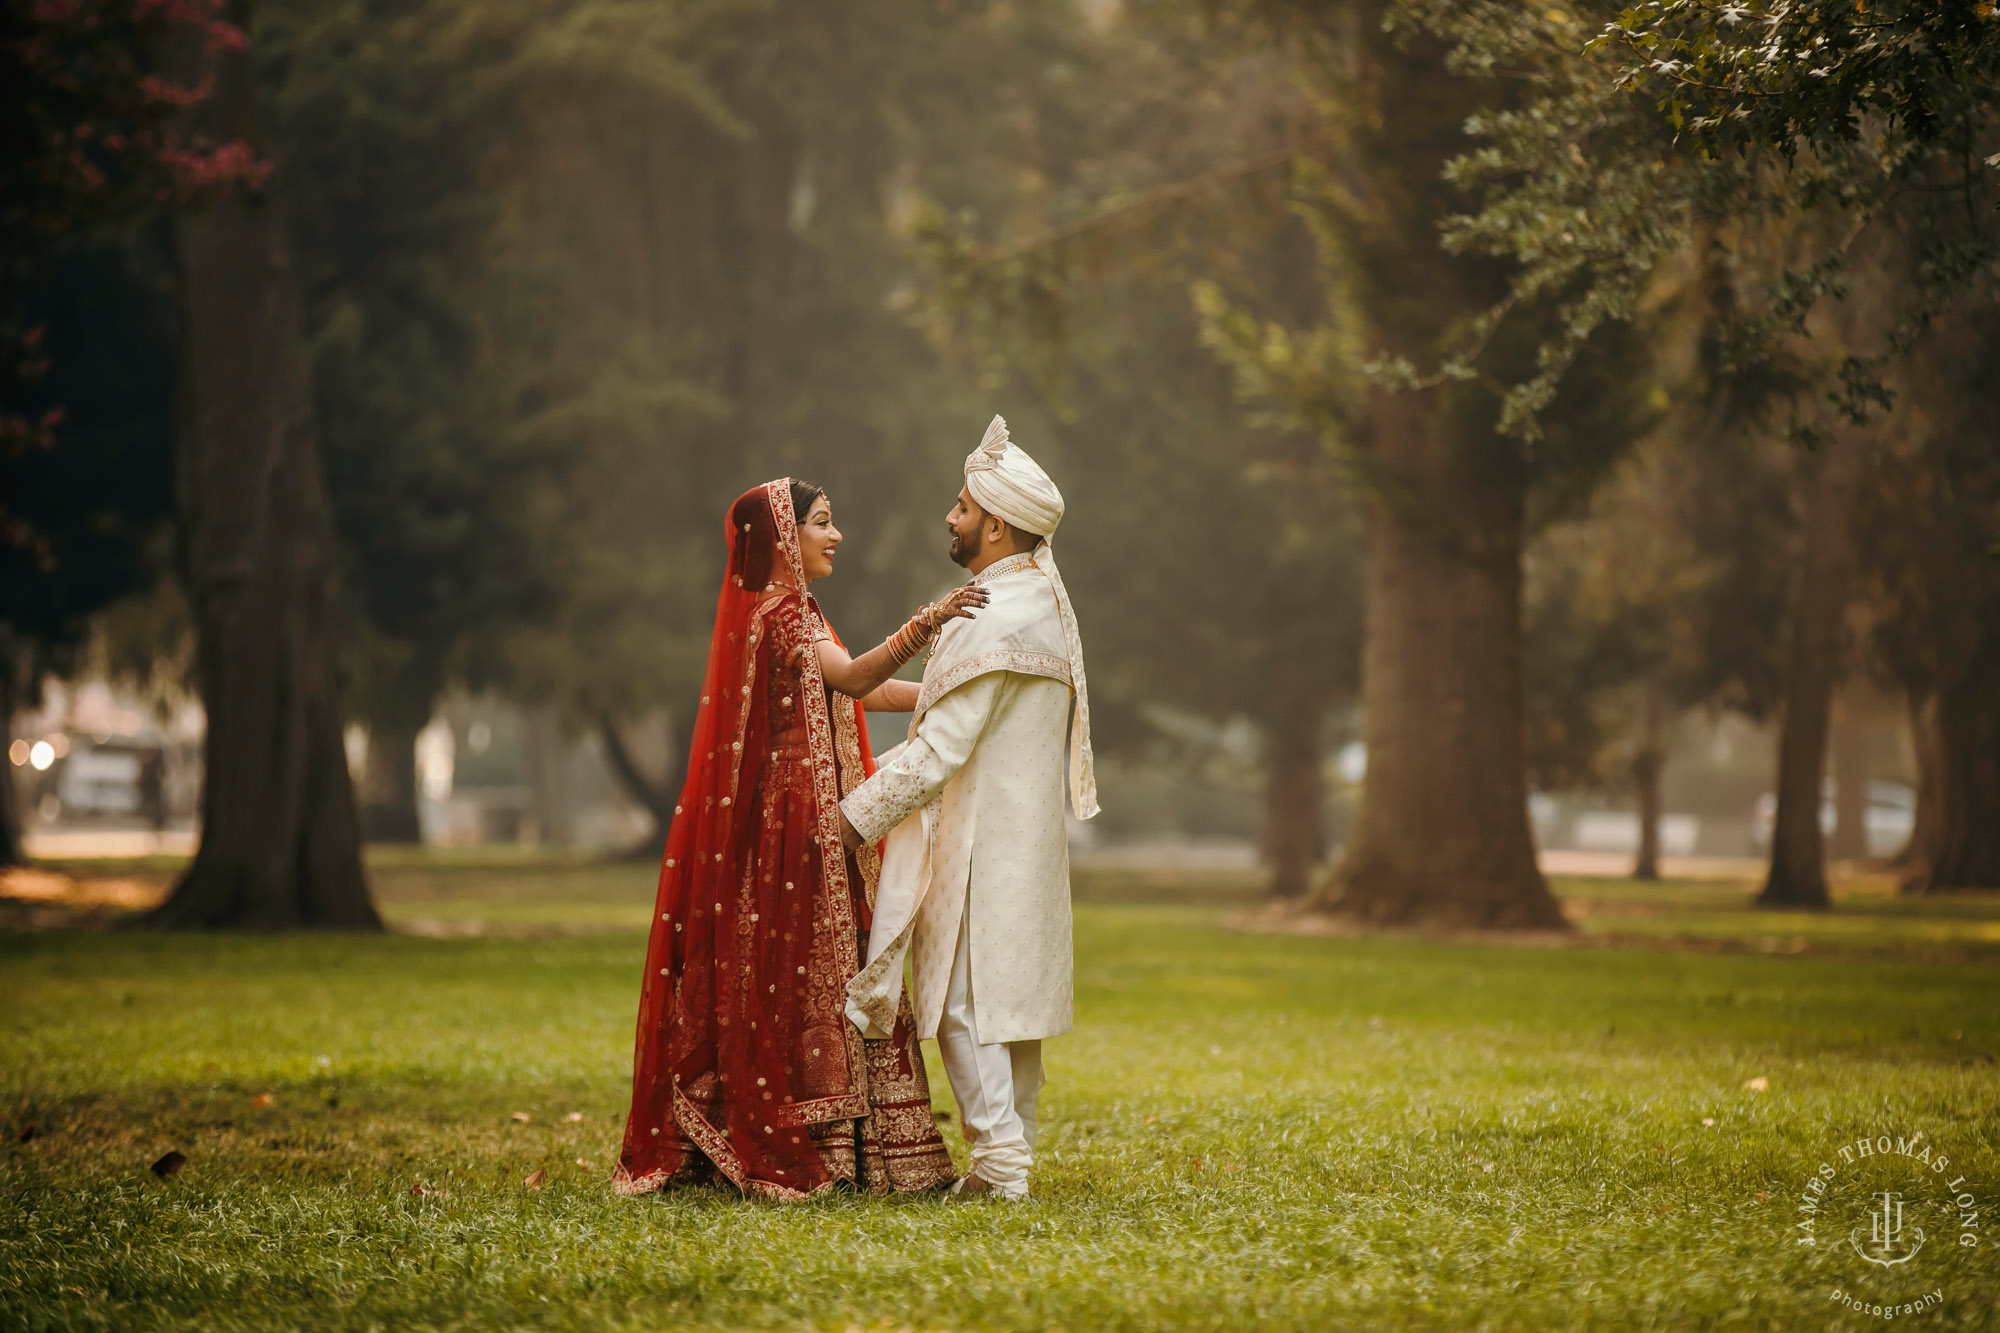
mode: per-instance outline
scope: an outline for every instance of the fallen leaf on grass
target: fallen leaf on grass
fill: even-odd
[[[188,1159],[183,1153],[175,1150],[168,1152],[151,1165],[150,1170],[158,1177],[164,1179],[173,1175],[183,1168]]]
[[[523,1111],[517,1111],[511,1114],[512,1120],[522,1123],[529,1123],[531,1119],[530,1113]]]
[[[574,1123],[581,1122],[584,1118],[584,1114],[578,1111],[574,1111],[567,1114],[565,1118],[567,1122]]]
[[[410,1191],[411,1195],[419,1197],[426,1196],[432,1192],[422,1182],[413,1186]]]
[[[1717,1123],[1713,1117],[1704,1117],[1701,1122],[1704,1127],[1712,1127]]]
[[[1756,1076],[1745,1081],[1742,1085],[1743,1089],[1755,1092],[1764,1092],[1769,1090],[1769,1079],[1764,1076]]]
[[[529,1189],[541,1189],[546,1179],[546,1173],[544,1169],[538,1168],[524,1179],[523,1185]]]
[[[28,1142],[37,1136],[37,1126],[35,1122],[27,1122],[16,1135],[16,1142]]]
[[[574,1163],[580,1168],[589,1169],[589,1164],[587,1159],[580,1157]]]
[[[258,1108],[267,1108],[275,1105],[275,1096],[269,1092],[264,1092],[256,1095],[251,1102],[252,1106]]]

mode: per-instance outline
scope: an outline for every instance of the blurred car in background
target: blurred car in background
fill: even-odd
[[[137,815],[141,808],[140,780],[146,747],[117,742],[94,743],[86,738],[73,738],[72,749],[59,768],[55,790],[63,814],[71,818],[88,815]]]
[[[1913,789],[1903,784],[1885,781],[1869,781],[1865,821],[1867,856],[1881,858],[1893,856],[1906,846],[1914,828],[1916,795]],[[1758,798],[1753,809],[1751,835],[1759,855],[1769,853],[1775,819],[1776,795],[1767,792]],[[1831,777],[1822,783],[1820,818],[1821,834],[1829,836],[1835,831],[1837,785]]]

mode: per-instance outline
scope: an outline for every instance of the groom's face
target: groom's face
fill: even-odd
[[[988,516],[970,496],[963,488],[947,517],[947,525],[951,535],[950,556],[959,566],[968,566],[979,557],[984,542]]]

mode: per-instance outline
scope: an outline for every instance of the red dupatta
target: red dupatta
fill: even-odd
[[[951,1166],[931,1120],[920,1052],[911,1033],[867,1044],[844,1014],[845,985],[858,969],[879,865],[876,848],[844,854],[837,801],[874,771],[859,702],[828,694],[813,643],[833,636],[806,588],[787,478],[753,488],[731,506],[725,534],[729,551],[685,781],[665,849],[647,955],[635,1045],[633,1100],[614,1188],[629,1195],[716,1170],[748,1193],[794,1199],[873,1172],[870,1187],[924,1188],[951,1178]]]

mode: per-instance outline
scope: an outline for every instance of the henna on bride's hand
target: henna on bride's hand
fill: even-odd
[[[990,595],[985,588],[973,586],[955,590],[939,603],[940,615],[945,618],[977,618],[973,609],[985,607],[990,600]]]

